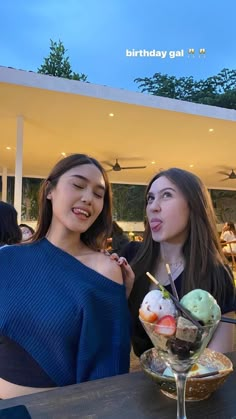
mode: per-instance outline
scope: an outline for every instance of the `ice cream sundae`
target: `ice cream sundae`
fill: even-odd
[[[200,289],[196,289],[188,293],[179,301],[177,292],[171,277],[171,285],[174,296],[168,292],[151,274],[147,274],[157,285],[159,289],[151,291],[146,295],[141,305],[139,312],[139,317],[142,324],[156,349],[159,356],[169,368],[163,372],[168,375],[171,369],[176,379],[177,395],[177,417],[186,419],[185,410],[185,388],[187,375],[191,369],[200,369],[197,365],[197,361],[211,339],[221,317],[221,311],[216,301],[211,294],[204,290]]]
[[[167,363],[178,369],[178,364],[181,360],[181,370],[183,367],[183,360],[186,370],[188,370],[208,343],[212,336],[212,326],[216,325],[220,319],[221,315],[221,311],[216,301],[211,294],[204,290],[200,289],[193,290],[184,296],[177,305],[175,300],[167,291],[163,290],[154,290],[149,292],[145,297],[141,305],[139,312],[139,316],[145,329],[157,350],[161,352],[160,354]],[[204,341],[204,348],[203,347],[203,339]]]

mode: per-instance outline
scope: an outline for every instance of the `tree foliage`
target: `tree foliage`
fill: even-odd
[[[113,202],[113,217],[118,220],[123,221],[143,221],[145,212],[144,207],[144,198],[145,194],[146,186],[138,185],[116,184],[112,184]]]
[[[50,53],[48,57],[44,58],[44,62],[38,70],[38,73],[40,73],[60,77],[70,79],[82,81],[87,81],[87,76],[83,73],[76,73],[72,71],[71,66],[69,61],[69,57],[65,56],[67,51],[61,41],[57,42],[50,40],[51,45],[50,46]]]
[[[39,209],[38,202],[38,196],[40,185],[42,181],[42,179],[36,178],[23,178],[22,187],[22,219],[25,220],[37,220],[38,216]]]
[[[209,191],[210,193],[213,204],[214,207],[217,220],[218,223],[224,223],[229,221],[227,220],[229,220],[234,223],[236,222],[236,191],[232,190],[217,190],[213,189]]]
[[[233,109],[236,109],[236,70],[231,70],[224,68],[217,75],[196,81],[192,76],[188,77],[182,77],[178,78],[174,76],[170,76],[166,74],[156,73],[150,78],[147,77],[143,78],[136,78],[134,81],[139,84],[138,88],[143,92],[149,93],[153,95],[161,96],[203,104]]]

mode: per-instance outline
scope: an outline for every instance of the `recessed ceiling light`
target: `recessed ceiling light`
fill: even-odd
[[[7,150],[11,150],[11,147],[7,146],[6,148]]]
[[[61,152],[61,154],[64,158],[66,155],[66,153],[65,152]]]
[[[109,113],[109,116],[112,117],[115,115],[113,113]]]
[[[190,164],[189,166],[190,168],[194,167],[194,164]]]
[[[213,132],[214,130],[215,129],[211,128],[210,127],[209,132]]]
[[[153,161],[150,163],[154,165],[154,164],[157,162]]]

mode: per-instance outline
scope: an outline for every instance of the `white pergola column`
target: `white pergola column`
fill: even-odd
[[[5,166],[2,171],[2,201],[7,202],[7,169]]]
[[[22,192],[22,179],[23,157],[23,129],[24,121],[22,116],[18,116],[17,118],[16,141],[16,151],[15,172],[15,177],[14,198],[14,206],[18,214],[18,222],[22,221],[21,220],[21,214]]]

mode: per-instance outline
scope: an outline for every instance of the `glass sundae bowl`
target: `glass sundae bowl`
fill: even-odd
[[[210,341],[217,327],[221,317],[220,308],[214,298],[207,292],[203,290],[194,290],[185,295],[180,301],[165,290],[161,285],[159,291],[154,290],[148,293],[145,297],[139,311],[139,318],[145,330],[157,351],[158,355],[173,372],[175,378],[177,391],[177,419],[186,419],[185,406],[185,391],[187,375],[193,365],[197,363],[198,359]]]
[[[173,324],[161,325],[147,322],[139,318],[146,332],[150,338],[157,351],[159,356],[172,370],[175,378],[177,391],[177,419],[186,419],[185,406],[185,390],[187,375],[193,365],[196,364],[198,359],[210,341],[218,325],[219,321],[215,321],[207,324],[208,325],[198,327],[194,325],[188,320],[180,316],[177,320],[176,328]],[[178,324],[184,325],[178,329]]]

